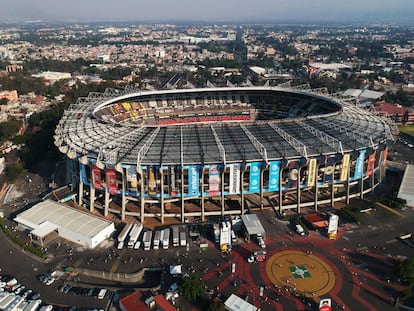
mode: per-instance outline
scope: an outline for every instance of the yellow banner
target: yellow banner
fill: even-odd
[[[315,158],[309,160],[308,169],[308,176],[307,185],[310,186],[314,186],[315,184],[315,177],[316,173],[317,159]]]
[[[349,166],[350,160],[350,154],[346,154],[343,156],[342,167],[340,181],[343,182],[347,180]]]

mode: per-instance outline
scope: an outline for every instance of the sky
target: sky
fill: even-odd
[[[35,20],[73,22],[126,21],[135,22],[232,22],[248,23],[257,22],[346,22],[350,21],[363,22],[391,22],[414,23],[414,0],[202,0],[62,0],[1,0],[0,9],[0,22],[31,21]]]

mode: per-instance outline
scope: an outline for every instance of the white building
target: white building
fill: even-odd
[[[31,208],[17,215],[14,220],[30,230],[30,236],[39,240],[41,244],[47,236],[55,232],[61,237],[75,243],[93,248],[100,244],[104,240],[108,239],[115,229],[113,223],[105,219],[51,200],[46,200],[35,205]]]

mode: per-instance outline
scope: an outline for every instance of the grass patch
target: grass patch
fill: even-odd
[[[399,127],[399,131],[406,134],[411,136],[414,137],[414,125],[404,125],[406,126],[401,126]]]

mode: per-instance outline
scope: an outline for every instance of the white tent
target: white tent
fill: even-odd
[[[225,309],[229,311],[242,311],[240,310],[247,311],[257,311],[257,308],[253,305],[241,298],[236,295],[232,294],[225,302]]]
[[[182,272],[182,265],[170,265],[170,274],[173,275],[181,274]]]

